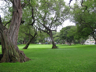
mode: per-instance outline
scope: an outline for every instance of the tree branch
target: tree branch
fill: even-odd
[[[85,1],[82,0],[81,2],[81,6],[86,8],[84,9],[87,10],[89,12],[87,9],[88,8],[85,4],[84,6],[83,3]]]
[[[24,32],[24,34],[26,34],[28,36],[33,36],[29,33]]]
[[[33,26],[35,22],[34,12],[34,8],[32,7],[31,13],[32,11],[32,16],[33,22],[30,24],[28,24]]]
[[[22,6],[21,7],[23,8],[27,5],[24,3],[20,5]]]
[[[7,29],[5,26],[4,27],[1,19],[1,15],[0,17],[0,32],[1,34],[3,30]]]
[[[50,24],[50,29],[52,26],[52,24],[58,20],[56,14],[55,15],[53,19]]]
[[[10,23],[11,23],[11,20],[9,20],[5,25],[5,26]]]
[[[27,4],[25,3],[21,4],[22,9],[26,6],[30,4],[30,0],[27,0],[28,3]]]
[[[48,34],[49,34],[49,32],[40,28],[37,29],[44,32]]]

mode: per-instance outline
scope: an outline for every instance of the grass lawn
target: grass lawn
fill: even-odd
[[[25,46],[23,45],[19,45],[20,50],[23,50],[27,57],[29,57],[31,60],[24,63],[0,63],[0,72],[96,72],[96,45],[74,45],[70,46],[64,45],[58,45],[59,49],[51,49],[51,45],[30,45],[28,49],[26,50],[21,49]],[[1,54],[1,49],[0,52]]]

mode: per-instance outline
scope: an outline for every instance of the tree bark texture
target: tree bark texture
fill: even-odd
[[[0,62],[24,62],[30,60],[28,57],[26,57],[24,53],[22,52],[24,51],[21,51],[18,49],[17,42],[19,29],[21,21],[22,15],[22,10],[20,2],[20,0],[13,0],[12,4],[13,2],[13,13],[11,23],[9,29],[5,28],[2,23],[1,18],[0,21],[0,28],[1,38],[2,52],[0,59]]]
[[[57,49],[57,47],[54,41],[52,31],[50,31],[49,34],[51,38],[52,42],[52,49]]]

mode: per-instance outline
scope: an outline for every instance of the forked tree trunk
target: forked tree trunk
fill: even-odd
[[[0,26],[1,40],[2,50],[2,54],[0,60],[0,62],[24,62],[30,60],[28,57],[26,57],[24,53],[22,52],[24,51],[20,51],[17,46],[17,42],[19,29],[21,21],[22,15],[22,10],[20,2],[20,0],[13,0],[13,14],[11,22],[9,29],[6,29],[3,25],[1,21],[1,17],[0,20]]]
[[[52,49],[57,49],[58,48],[55,43],[53,37],[52,31],[50,31],[50,35],[52,42]]]

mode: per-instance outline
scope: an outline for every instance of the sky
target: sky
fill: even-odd
[[[70,26],[75,26],[75,23],[71,22],[69,19],[65,21],[64,22],[62,25],[62,26],[57,27],[57,32],[61,32],[59,31],[64,27],[68,26],[72,25]],[[0,6],[4,6],[5,2],[2,0],[0,0]],[[2,18],[4,16],[2,11],[0,9],[0,14]],[[75,2],[75,0],[73,0],[70,5],[72,6]],[[70,0],[63,0],[67,3],[65,4],[68,4]]]
[[[2,6],[3,7],[5,3],[3,0],[0,0],[0,8]],[[0,9],[0,14],[2,18],[4,16],[2,11]]]

